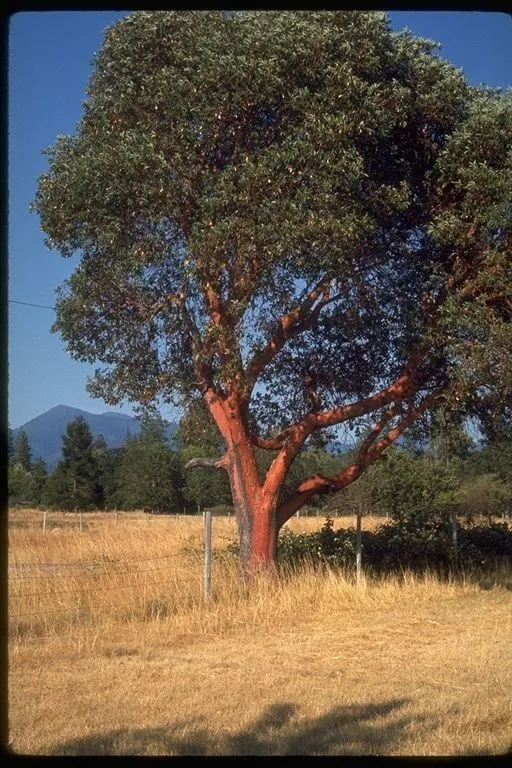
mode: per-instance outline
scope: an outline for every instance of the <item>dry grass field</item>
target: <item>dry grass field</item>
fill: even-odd
[[[214,551],[211,598],[205,603],[202,593],[201,518],[118,513],[84,515],[81,533],[75,515],[50,514],[43,534],[41,511],[18,510],[10,512],[9,569],[9,698],[10,746],[15,753],[45,755],[481,755],[504,754],[512,745],[512,592],[500,587],[485,591],[475,583],[440,583],[435,579],[406,576],[355,585],[353,576],[307,571],[286,574],[280,583],[264,577],[245,587],[238,581],[236,561],[222,551],[236,536],[234,518],[213,518]],[[296,530],[319,529],[323,518],[295,518],[287,525]],[[337,520],[335,525],[353,525],[353,519]],[[380,521],[365,519],[368,528]]]

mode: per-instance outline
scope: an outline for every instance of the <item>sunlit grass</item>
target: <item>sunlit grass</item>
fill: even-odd
[[[9,548],[9,698],[10,742],[15,751],[30,754],[368,754],[399,755],[502,754],[512,742],[510,638],[512,634],[512,593],[497,587],[486,592],[470,581],[441,583],[433,576],[416,577],[409,573],[356,585],[353,572],[340,573],[288,568],[279,581],[263,576],[246,585],[239,580],[237,560],[225,552],[226,545],[236,539],[235,519],[214,518],[212,592],[205,602],[202,587],[202,518],[127,514],[85,514],[81,533],[72,515],[49,514],[44,534],[39,510],[12,512]],[[295,530],[319,530],[323,520],[303,517],[287,524]]]

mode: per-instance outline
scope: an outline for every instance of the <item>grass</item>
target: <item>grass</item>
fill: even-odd
[[[416,578],[409,575],[356,585],[352,573],[288,572],[279,583],[263,577],[247,588],[237,579],[237,563],[222,551],[236,536],[235,519],[213,518],[214,561],[211,599],[206,604],[202,597],[201,518],[126,514],[84,514],[84,529],[80,534],[74,515],[49,514],[44,535],[41,528],[41,511],[19,509],[10,515],[9,575],[9,712],[11,749],[20,754],[253,755],[488,755],[505,753],[512,743],[511,665],[512,593],[499,587],[484,591],[475,582],[440,583],[433,577]],[[323,519],[295,518],[287,525],[295,530],[319,529]],[[335,524],[353,525],[353,518]]]

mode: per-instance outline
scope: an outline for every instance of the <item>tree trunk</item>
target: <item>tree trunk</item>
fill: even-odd
[[[228,473],[232,494],[233,503],[238,525],[240,545],[240,571],[244,578],[258,571],[275,571],[277,566],[277,541],[279,528],[276,511],[280,487],[271,491],[264,488],[259,481],[255,454],[240,403],[234,398],[223,400],[210,392],[206,394],[206,400],[211,413],[226,443],[226,453],[220,461],[215,462],[215,466],[222,466]]]
[[[276,505],[269,496],[265,494],[258,481],[252,447],[247,446],[232,446],[228,452],[229,458],[229,466],[228,470],[239,534],[240,550],[240,573],[245,577],[256,572],[277,570],[277,549],[278,531]]]
[[[237,517],[240,546],[240,571],[244,577],[251,574],[264,571],[277,571],[277,552],[278,532],[275,515],[263,506],[256,507],[252,505],[243,507],[237,502],[235,506]]]

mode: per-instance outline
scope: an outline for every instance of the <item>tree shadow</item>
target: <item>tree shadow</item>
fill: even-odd
[[[406,729],[413,722],[410,717],[396,716],[399,710],[408,703],[408,699],[396,699],[378,704],[337,706],[319,717],[306,720],[298,716],[299,706],[289,703],[275,703],[250,725],[235,733],[209,730],[203,718],[177,722],[167,727],[136,729],[121,729],[109,732],[93,734],[58,745],[51,751],[51,755],[167,755],[178,756],[237,755],[365,755],[392,754],[393,747],[398,747]],[[414,718],[414,724],[418,725],[428,719],[420,716]]]

